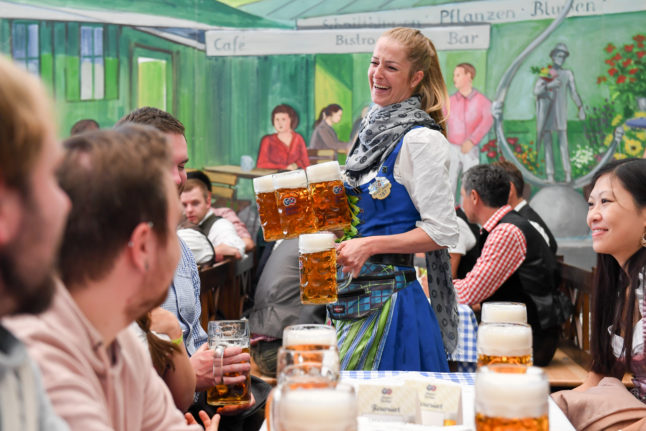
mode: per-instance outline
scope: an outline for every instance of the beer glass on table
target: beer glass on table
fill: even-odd
[[[333,161],[312,165],[306,168],[308,183],[308,187],[311,195],[315,218],[318,230],[335,230],[350,227],[351,223],[351,214],[345,190],[341,176],[339,164],[337,161]]]
[[[507,364],[532,365],[532,335],[531,326],[519,323],[484,323],[478,326],[478,330],[477,339],[478,367],[485,365],[500,363]]]
[[[268,175],[253,179],[253,184],[260,222],[262,228],[264,240],[268,242],[275,241],[284,237],[277,208],[276,199],[272,175]]]
[[[482,304],[481,321],[483,323],[508,322],[511,323],[527,323],[527,312],[525,303],[509,302],[485,302]]]
[[[549,427],[548,409],[549,385],[544,373],[540,368],[515,365],[499,365],[482,366],[476,374],[475,385],[475,417],[476,431],[505,430],[548,431]]]
[[[250,387],[251,383],[250,371],[243,373],[235,371],[227,371],[227,368],[236,368],[236,363],[229,364],[225,356],[225,350],[230,347],[238,347],[242,349],[242,353],[249,353],[249,329],[247,320],[210,321],[208,325],[208,344],[210,349],[214,351],[214,358],[213,371],[216,382],[214,387],[207,390],[207,403],[216,406],[249,404],[251,397]]]
[[[347,384],[339,384],[333,387],[311,388],[291,387],[287,384],[282,384],[277,386],[273,392],[273,398],[271,406],[270,425],[271,431],[357,431],[357,416],[358,412],[356,394],[353,387]]]
[[[311,380],[320,380],[326,382],[336,383],[339,377],[339,356],[337,344],[336,329],[332,326],[320,324],[301,324],[288,326],[283,331],[283,346],[279,350],[277,358],[277,374],[279,382],[286,378],[298,378],[305,381],[309,376]]]
[[[307,185],[307,178],[304,170],[296,170],[294,171],[281,173],[273,175],[273,181],[277,208],[283,233],[285,238],[293,238],[305,233],[312,233],[317,231],[315,219],[312,206],[311,197]]]
[[[299,236],[299,260],[301,299],[302,304],[327,304],[337,302],[337,290],[347,286],[352,280],[351,274],[339,285],[337,279],[338,270],[336,260],[335,235],[331,233],[318,233],[314,234],[307,234]]]

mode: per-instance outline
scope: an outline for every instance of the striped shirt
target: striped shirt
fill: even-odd
[[[498,223],[502,218],[513,209],[508,204],[497,210],[487,221],[483,226],[483,230],[490,232],[484,244],[481,254],[472,270],[462,279],[453,281],[457,294],[459,303],[471,305],[479,303],[491,296],[520,266],[526,258],[527,250],[526,239],[518,227],[509,223]]]
[[[200,303],[200,282],[198,270],[193,256],[189,248],[180,238],[179,240],[181,251],[180,259],[172,282],[169,289],[168,295],[162,307],[167,310],[175,314],[179,321],[183,334],[184,343],[189,356],[193,354],[202,344],[206,342],[208,337],[200,323],[201,306]]]

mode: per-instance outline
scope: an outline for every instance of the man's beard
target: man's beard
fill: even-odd
[[[48,271],[41,280],[31,281],[24,274],[20,274],[16,257],[17,250],[7,247],[0,251],[0,276],[6,292],[16,303],[15,307],[11,314],[37,314],[42,312],[48,308],[51,302],[55,289],[55,285],[53,271]]]

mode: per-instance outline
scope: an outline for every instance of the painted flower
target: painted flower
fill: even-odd
[[[640,141],[635,139],[626,138],[624,141],[625,141],[625,150],[628,155],[633,156],[638,156],[642,154],[643,148],[643,147]]]
[[[608,43],[608,44],[604,49],[606,52],[611,53],[615,48],[615,47],[612,43]]]
[[[625,67],[626,67],[632,63],[632,59],[629,58],[627,59],[622,62],[622,66]]]
[[[627,78],[625,77],[627,76],[622,75],[618,77],[616,82],[620,84],[625,82]]]
[[[611,66],[614,66],[615,64],[615,63],[612,59],[609,59],[605,60],[605,63]]]
[[[614,156],[615,159],[618,160],[624,159],[627,158],[626,154],[620,153],[615,153]]]
[[[639,69],[637,68],[633,68],[628,71],[628,74],[633,75],[638,72]]]
[[[608,74],[611,76],[613,76],[618,73],[618,69],[614,68],[612,68],[608,70]]]
[[[642,41],[646,40],[646,36],[642,35],[643,34],[640,34],[636,35],[632,38],[637,42],[644,42]]]
[[[646,56],[646,51],[640,51],[638,52],[637,53],[637,57],[641,59],[645,54]]]
[[[618,60],[622,59],[622,56],[618,53],[616,54],[614,54],[616,55],[611,58],[614,60]]]
[[[611,123],[611,126],[614,127],[618,126],[622,121],[623,123],[623,117],[621,114],[617,114],[613,119]]]
[[[628,45],[624,45],[624,50],[627,52],[632,52],[634,48],[634,45],[632,44]]]
[[[605,136],[604,143],[605,146],[609,146],[612,142],[614,138],[612,133]]]
[[[604,76],[599,76],[597,79],[597,84],[601,84],[602,82],[606,82],[607,80],[608,79]]]

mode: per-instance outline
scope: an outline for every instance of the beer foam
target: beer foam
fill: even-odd
[[[307,188],[307,177],[303,169],[293,171],[281,173],[273,175],[273,179],[274,189],[282,189]]]
[[[335,235],[331,233],[316,233],[314,234],[303,234],[299,236],[299,252],[303,254],[321,252],[335,248]]]
[[[528,324],[512,323],[483,323],[478,327],[477,340],[477,348],[478,354],[484,354],[490,356],[523,356],[532,354],[532,335],[531,328]]]
[[[507,302],[485,302],[482,306],[482,310],[481,321],[484,323],[500,322],[523,323],[527,323],[527,313],[525,304],[521,303]]]
[[[283,346],[285,347],[301,345],[309,345],[332,346],[337,345],[336,331],[333,327],[325,325],[305,325],[302,328],[298,326],[294,326],[286,327],[283,332]]]
[[[527,367],[525,373],[496,371],[496,367],[484,366],[476,373],[475,390],[475,411],[489,417],[520,418],[540,417],[548,414],[548,406],[549,386],[542,370],[536,367]]]
[[[270,193],[274,192],[274,188],[273,175],[268,175],[260,177],[253,179],[253,184],[254,190],[256,194],[261,193]]]
[[[321,163],[308,166],[306,169],[307,176],[309,183],[315,183],[327,181],[332,181],[341,180],[341,176],[339,163],[336,161],[331,161],[329,162]]]
[[[356,430],[357,404],[356,398],[353,392],[346,391],[329,388],[307,389],[285,390],[277,406],[278,413],[277,422],[283,425],[279,429],[304,431],[308,430],[325,431]]]

